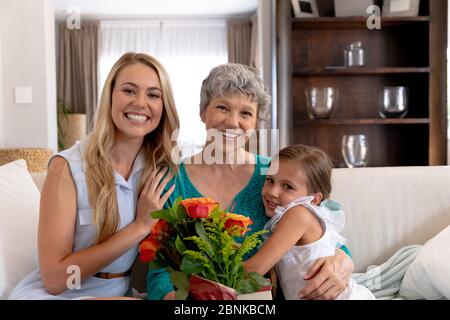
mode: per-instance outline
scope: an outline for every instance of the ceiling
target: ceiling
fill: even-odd
[[[57,19],[64,19],[74,12],[74,9],[69,9],[73,6],[79,7],[82,19],[96,18],[98,19],[113,18],[127,18],[131,17],[135,18],[158,17],[185,17],[196,18],[201,17],[208,18],[236,16],[244,16],[256,11],[259,0],[53,0],[55,11],[55,15]]]

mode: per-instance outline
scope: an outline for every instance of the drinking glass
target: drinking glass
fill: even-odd
[[[311,119],[325,119],[330,118],[333,114],[336,108],[338,92],[338,89],[333,87],[310,87],[305,89],[306,102],[307,106],[307,110],[308,114]]]
[[[366,136],[361,134],[354,135],[344,135],[342,139],[342,153],[347,167],[351,168],[360,167],[365,167],[367,164],[367,158],[368,148],[366,138]]]
[[[407,114],[408,110],[408,87],[398,86],[396,87],[384,87],[382,92],[379,113],[382,118],[402,118]]]

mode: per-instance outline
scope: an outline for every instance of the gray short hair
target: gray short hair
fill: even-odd
[[[271,97],[261,77],[258,69],[244,65],[235,63],[226,63],[213,68],[207,77],[203,80],[200,95],[200,114],[204,111],[212,99],[226,95],[243,95],[249,97],[252,101],[256,101],[258,106],[257,113],[258,120],[265,120],[266,114],[271,103]]]

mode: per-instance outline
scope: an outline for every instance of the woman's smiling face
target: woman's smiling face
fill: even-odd
[[[256,101],[253,101],[248,97],[244,95],[226,95],[212,99],[201,114],[201,120],[205,123],[207,131],[213,129],[215,130],[214,136],[222,137],[222,142],[226,145],[231,144],[235,146],[233,150],[239,145],[237,140],[240,139],[245,138],[245,142],[248,138],[243,137],[244,134],[256,129],[257,121],[257,111],[258,106]]]
[[[131,138],[144,138],[145,135],[155,130],[159,124],[162,116],[163,108],[163,103],[162,92],[159,78],[157,73],[153,68],[141,63],[138,63],[126,66],[117,75],[112,93],[112,107],[111,111],[113,121],[116,127],[116,136]]]

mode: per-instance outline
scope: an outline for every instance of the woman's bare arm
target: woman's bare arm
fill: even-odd
[[[93,275],[111,263],[142,240],[150,230],[151,218],[144,223],[137,219],[126,227],[116,233],[105,241],[101,243],[75,253],[72,252],[73,246],[77,210],[76,195],[76,190],[67,161],[60,157],[56,157],[51,163],[43,187],[41,196],[38,238],[38,246],[40,270],[44,285],[51,294],[59,294],[67,290],[67,279],[69,275],[67,271],[69,266],[77,266],[81,272],[81,281]],[[151,210],[147,207],[140,205],[148,210],[148,217]]]

